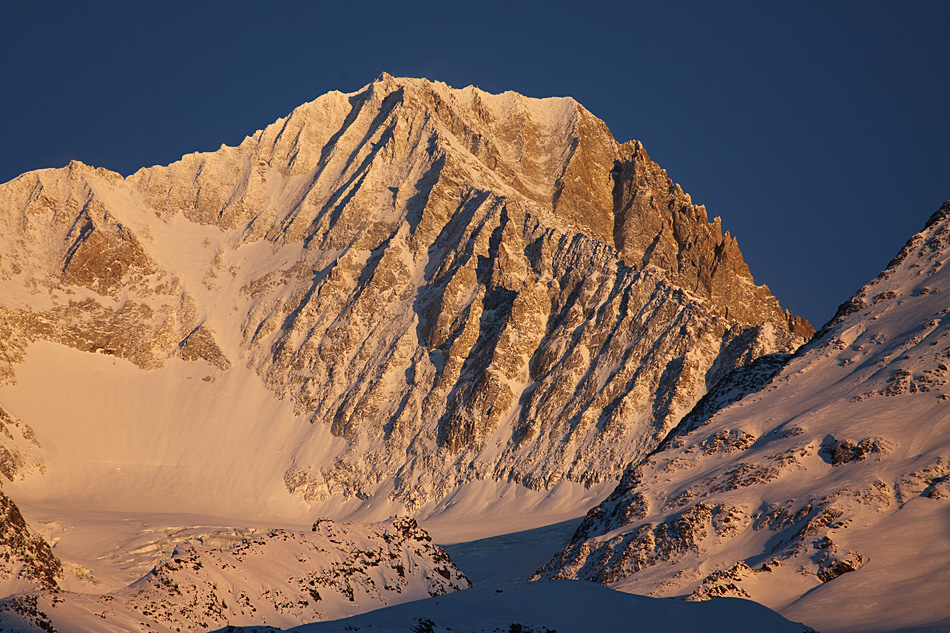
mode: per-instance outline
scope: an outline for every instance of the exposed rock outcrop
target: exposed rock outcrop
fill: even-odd
[[[217,630],[228,625],[267,624],[284,627],[337,618],[385,606],[470,588],[471,584],[448,557],[412,519],[397,519],[379,525],[338,524],[323,518],[314,525],[313,533],[273,530],[228,547],[185,545],[176,550],[171,558],[157,565],[150,573],[126,589],[100,595],[55,591],[55,583],[43,587],[48,590],[0,600],[0,623],[19,631],[98,630],[104,621],[118,630],[141,631]]]
[[[57,580],[63,577],[62,565],[45,540],[31,531],[15,503],[4,493],[0,491],[0,589],[3,595],[38,588],[54,591],[57,587]]]
[[[709,222],[704,206],[693,205],[691,198],[647,154],[641,143],[632,141],[622,145],[612,175],[614,179],[614,244],[625,260],[639,267],[655,265],[669,272],[673,283],[712,301],[717,313],[748,323],[780,323],[785,319],[791,331],[808,339],[815,331],[807,321],[782,312],[777,301],[764,286],[755,286],[735,239],[727,232],[723,235],[720,217]]]

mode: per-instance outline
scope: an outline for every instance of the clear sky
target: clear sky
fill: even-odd
[[[438,79],[458,88],[473,84],[492,92],[512,90],[534,97],[571,95],[605,121],[619,141],[637,139],[686,191],[735,235],[757,282],[768,284],[784,306],[820,325],[861,285],[875,276],[950,194],[950,60],[946,38],[950,28],[949,2],[599,2],[188,2],[51,2],[41,0],[0,6],[0,118],[3,122],[0,183],[31,169],[62,166],[74,159],[128,174],[143,166],[170,163],[185,154],[234,144],[296,107],[330,90],[354,91],[382,73]]]

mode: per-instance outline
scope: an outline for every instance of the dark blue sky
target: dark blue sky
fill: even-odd
[[[31,169],[62,166],[73,158],[128,174],[143,166],[170,163],[184,154],[229,145],[331,89],[353,92],[385,70],[396,76],[425,76],[460,88],[473,83],[493,93],[511,89],[533,97],[571,95],[606,122],[618,140],[641,139],[653,158],[736,237],[758,283],[767,283],[785,306],[821,325],[862,284],[873,277],[950,194],[950,66],[946,38],[950,25],[950,2],[749,3],[671,2],[544,3],[350,2],[264,3],[216,2],[113,3],[40,1],[0,7],[0,119],[4,122],[0,183]]]

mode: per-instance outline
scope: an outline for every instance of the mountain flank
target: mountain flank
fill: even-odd
[[[653,452],[631,463],[616,489],[598,506],[590,510],[568,546],[538,574],[542,578],[587,579],[627,591],[657,596],[689,595],[689,600],[706,600],[722,596],[748,597],[822,630],[871,632],[945,626],[950,610],[940,596],[950,593],[950,513],[950,314],[945,293],[950,292],[950,205],[947,201],[880,274],[840,307],[835,317],[796,355],[768,355],[737,369],[717,384]]]

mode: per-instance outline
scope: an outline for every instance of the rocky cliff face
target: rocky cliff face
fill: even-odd
[[[882,631],[927,624],[950,616],[942,597],[950,591],[947,503],[950,498],[950,322],[945,294],[950,290],[950,201],[938,211],[881,274],[842,305],[834,319],[796,356],[767,356],[738,369],[712,389],[655,452],[631,465],[614,492],[585,518],[569,546],[540,572],[541,577],[588,579],[638,593],[664,596],[686,594],[699,601],[723,595],[749,597],[824,630]]]
[[[532,99],[385,75],[355,94],[327,93],[239,144],[124,177],[80,164],[26,174],[0,187],[0,335],[0,378],[11,384],[31,342],[42,340],[127,359],[143,369],[160,368],[172,358],[208,363],[222,374],[237,366],[252,368],[276,398],[292,401],[296,412],[342,441],[328,443],[315,431],[312,439],[334,454],[302,445],[282,458],[287,489],[309,502],[384,494],[411,511],[475,480],[507,481],[546,490],[564,479],[589,485],[617,478],[626,464],[653,449],[694,403],[728,371],[763,354],[793,351],[812,331],[807,323],[783,312],[766,287],[755,285],[734,240],[654,164],[639,143],[617,144],[604,124],[571,99]]]
[[[62,565],[44,539],[31,531],[15,502],[5,492],[0,492],[0,595],[40,588],[54,590],[63,573]],[[11,482],[44,471],[44,463],[38,456],[39,446],[31,428],[23,422],[10,414],[0,405],[0,472],[6,480]]]
[[[815,331],[806,320],[781,311],[777,301],[764,286],[755,286],[736,242],[727,232],[723,235],[719,216],[709,222],[704,206],[693,205],[690,196],[671,180],[667,173],[649,158],[641,143],[633,141],[621,145],[612,175],[614,179],[614,243],[623,258],[641,268],[652,264],[668,272],[673,283],[710,301],[718,313],[746,323],[781,323],[784,319],[792,332],[807,338]]]
[[[54,590],[63,574],[62,564],[53,553],[48,543],[42,538],[31,531],[15,503],[5,494],[0,491],[0,591],[4,596],[17,592],[38,589]]]

